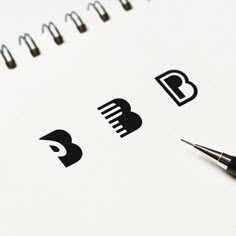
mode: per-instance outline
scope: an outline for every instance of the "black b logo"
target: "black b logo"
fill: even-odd
[[[123,99],[115,99],[111,101],[102,106],[101,106],[97,109],[100,110],[102,115],[105,115],[105,119],[109,120],[109,122],[116,131],[118,133],[119,133],[121,138],[122,138],[135,131],[138,129],[142,126],[142,120],[140,116],[138,114],[131,112],[131,108],[129,103]]]
[[[72,139],[70,135],[70,134],[63,130],[58,130],[54,131],[39,139],[42,140],[52,141],[53,143],[50,147],[54,152],[58,153],[58,157],[64,165],[66,167],[68,167],[74,164],[79,161],[82,157],[83,154],[81,148],[75,144],[72,143]],[[61,150],[58,146],[58,144],[62,145],[62,146]],[[63,149],[64,147],[64,151]]]
[[[182,72],[177,70],[171,70],[155,78],[156,80],[169,95],[177,104],[179,106],[181,106],[187,103],[196,98],[196,97],[198,93],[197,87],[193,83],[189,81],[188,77]]]

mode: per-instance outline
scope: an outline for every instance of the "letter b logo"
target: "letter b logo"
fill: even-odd
[[[191,101],[197,97],[198,91],[196,85],[189,81],[188,77],[182,72],[177,70],[171,70],[155,78],[156,80],[168,94],[176,103],[179,107]]]
[[[115,99],[98,108],[101,112],[116,131],[118,133],[119,133],[121,138],[122,138],[135,131],[140,128],[142,124],[142,120],[140,116],[137,114],[133,112],[131,112],[131,108],[129,103],[123,99],[118,98],[120,99]]]
[[[53,152],[57,153],[58,157],[65,167],[69,167],[77,162],[81,159],[83,154],[81,148],[77,145],[73,143],[72,142],[72,138],[69,133],[63,130],[56,130],[52,132],[41,138],[39,139],[41,140],[48,141],[52,144],[49,145]],[[59,148],[58,146],[59,143]]]

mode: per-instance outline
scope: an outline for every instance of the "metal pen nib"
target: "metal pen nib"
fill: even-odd
[[[188,141],[181,139],[183,142],[191,146],[192,146],[201,152],[202,152],[211,157],[219,166],[223,168],[228,172],[236,176],[236,158],[233,156],[208,148],[201,146],[197,144],[194,144]]]

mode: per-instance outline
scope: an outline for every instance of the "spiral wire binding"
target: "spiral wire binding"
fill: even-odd
[[[42,33],[45,33],[45,29],[49,29],[48,30],[52,36],[54,41],[57,45],[61,45],[65,42],[64,41],[63,37],[60,32],[56,26],[53,22],[50,22],[48,25],[44,24],[43,23],[42,29]]]
[[[11,53],[8,48],[4,45],[2,45],[2,47],[0,51],[0,52],[2,56],[5,61],[6,64],[9,69],[13,69],[17,67],[16,63]]]
[[[19,36],[19,43],[21,46],[23,41],[24,42],[28,48],[33,58],[40,56],[41,52],[39,48],[33,38],[28,33],[24,33],[26,34]],[[52,36],[54,41],[58,46],[63,44],[64,43],[64,39],[56,25],[52,22],[47,23],[49,24],[43,24],[42,27],[42,33],[45,33],[46,28]],[[73,22],[80,33],[84,33],[88,31],[87,25],[84,22],[77,12],[73,11],[71,13],[67,13],[65,16],[65,22],[69,22],[68,21],[69,18]],[[102,5],[100,1],[93,1],[95,2],[90,2],[87,9],[89,10],[93,8],[103,22],[106,22],[110,20],[110,17],[104,6]],[[7,47],[6,45],[2,45],[0,50],[0,54],[1,54],[5,62],[8,69],[14,69],[18,66],[17,65],[16,61],[10,51]],[[122,6],[125,11],[129,11],[133,8],[131,3],[127,0],[118,0]]]
[[[87,27],[86,25],[78,14],[74,11],[70,12],[72,13],[67,13],[65,16],[65,22],[69,21],[68,20],[68,18],[70,18],[76,26],[79,32],[82,33],[86,32],[87,31]],[[78,20],[79,22],[79,23],[77,22]]]
[[[101,19],[104,22],[108,22],[106,21],[110,20],[110,17],[106,10],[103,6],[99,1],[95,1],[94,3],[89,3],[88,5],[88,9],[89,11],[92,6],[98,14]]]
[[[37,45],[31,36],[27,33],[25,33],[24,36],[20,36],[19,39],[19,44],[22,45],[22,42],[23,40],[29,49],[32,56],[35,57],[39,56],[41,53]]]
[[[124,10],[128,11],[132,9],[132,7],[131,3],[127,0],[119,0],[122,5],[122,6],[124,9]]]

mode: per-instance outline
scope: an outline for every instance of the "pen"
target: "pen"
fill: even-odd
[[[192,146],[198,150],[206,154],[214,160],[217,164],[218,165],[225,170],[230,174],[236,176],[236,157],[230,155],[208,148],[201,146],[197,144],[194,144],[185,140],[182,139],[180,140]]]

